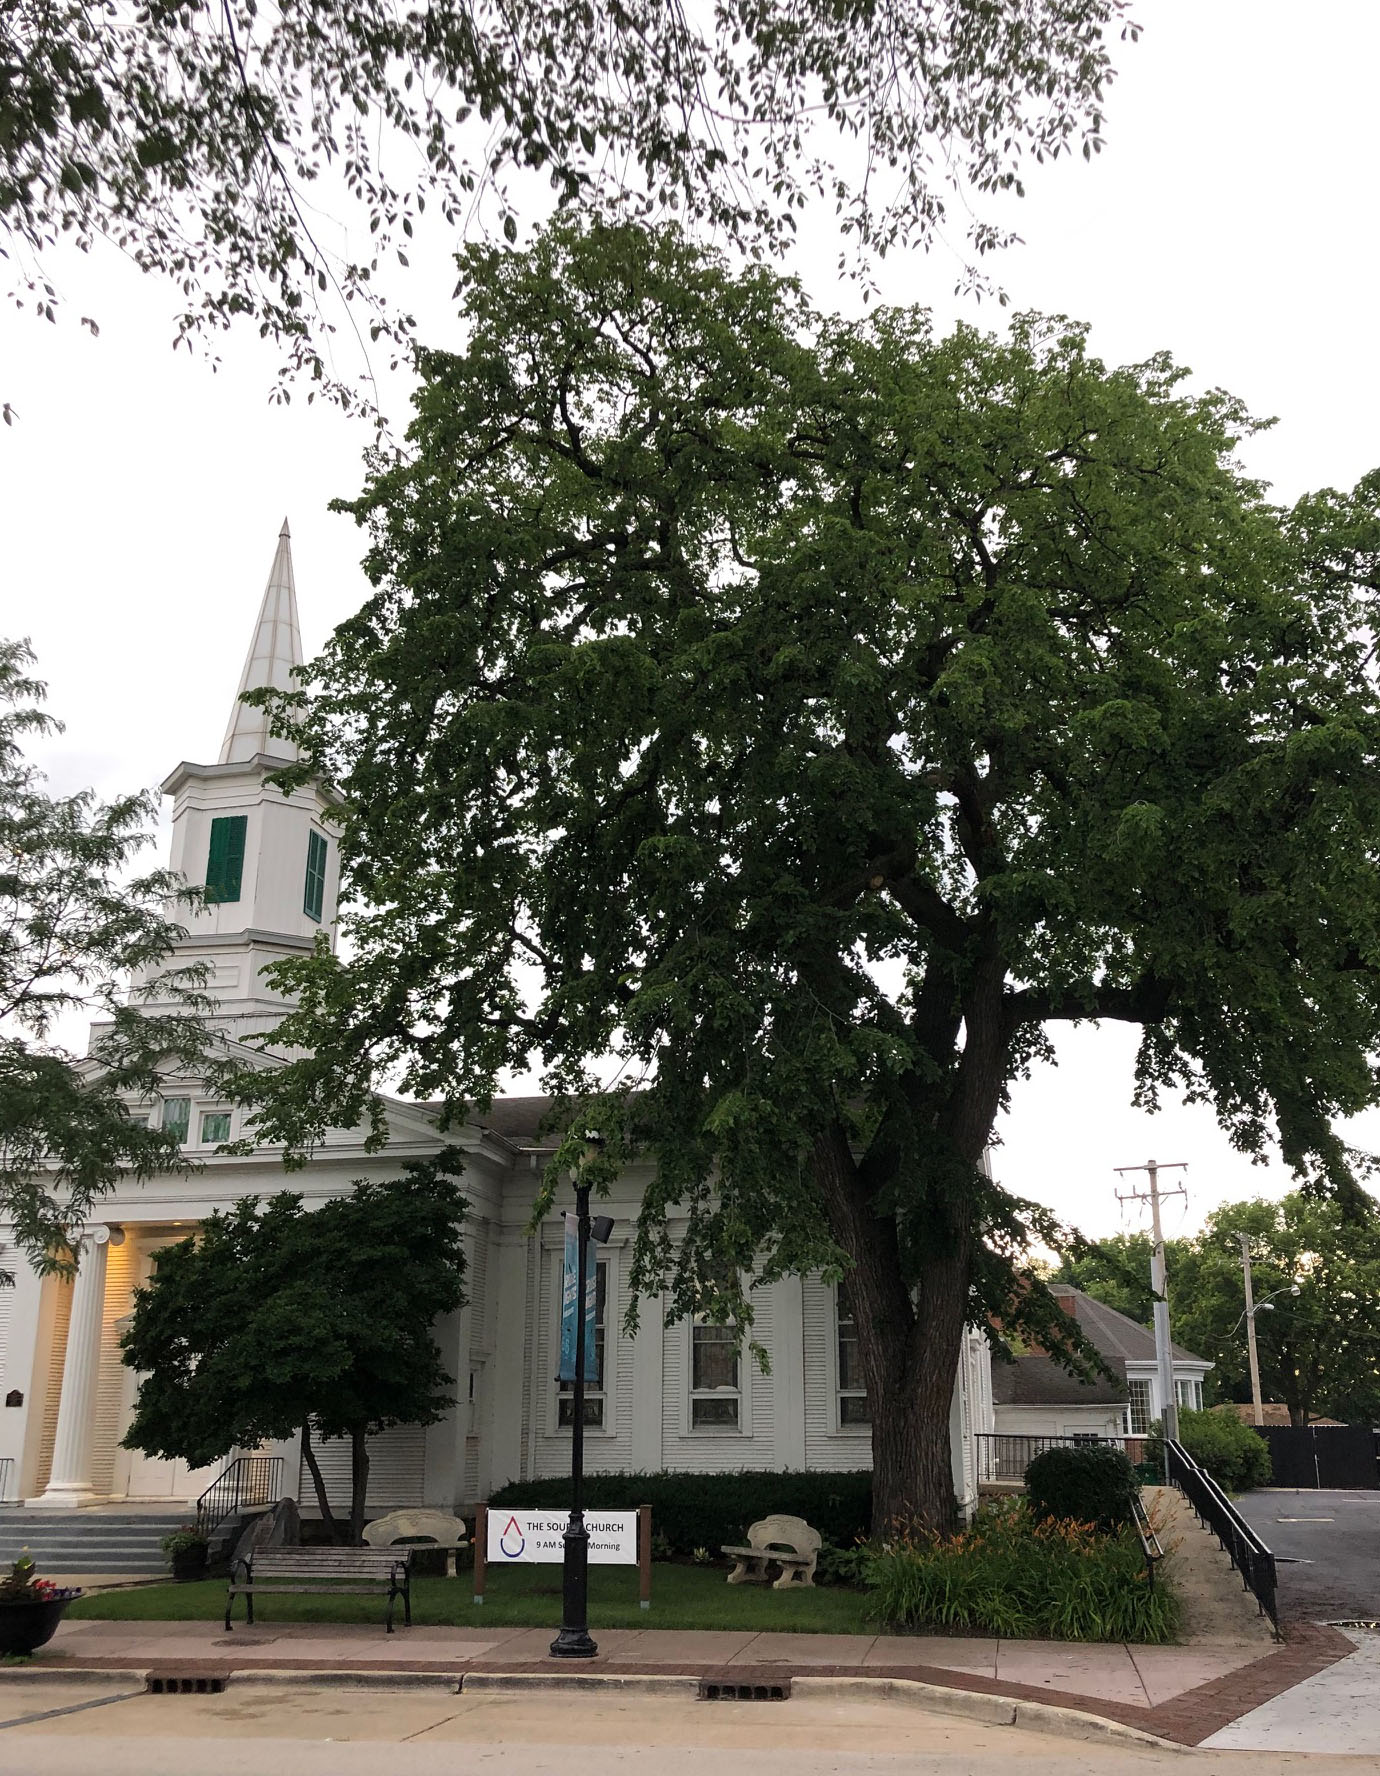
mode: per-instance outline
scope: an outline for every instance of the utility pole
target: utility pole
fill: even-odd
[[[1188,1169],[1185,1161],[1162,1166],[1152,1159],[1142,1165],[1115,1169],[1119,1175],[1141,1171],[1148,1173],[1148,1190],[1117,1193],[1119,1201],[1150,1201],[1153,1242],[1151,1270],[1154,1330],[1162,1421],[1166,1438],[1178,1441],[1178,1409],[1173,1377],[1165,1252],[1160,1210],[1162,1195],[1187,1195],[1182,1185],[1161,1193],[1157,1175],[1161,1170]]]
[[[1263,1406],[1257,1348],[1251,1260],[1249,1237],[1244,1231],[1239,1236],[1244,1277],[1245,1315],[1252,1394],[1253,1420],[1256,1427],[1263,1426]]]

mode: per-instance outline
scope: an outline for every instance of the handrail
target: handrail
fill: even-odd
[[[1164,1440],[1167,1479],[1183,1493],[1201,1521],[1218,1540],[1234,1568],[1241,1574],[1244,1587],[1250,1591],[1278,1634],[1277,1581],[1275,1557],[1263,1540],[1229,1501],[1216,1481],[1204,1471],[1178,1441]]]
[[[196,1504],[196,1528],[208,1542],[226,1520],[243,1510],[274,1504],[281,1491],[283,1460],[281,1456],[245,1455],[233,1459],[199,1497]]]
[[[1165,1553],[1145,1507],[1141,1493],[1138,1488],[1132,1496],[1132,1512],[1133,1522],[1140,1541],[1145,1559],[1148,1584],[1153,1589],[1156,1564],[1163,1558]]]

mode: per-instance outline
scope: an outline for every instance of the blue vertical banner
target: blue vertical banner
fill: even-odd
[[[578,1297],[578,1216],[571,1211],[564,1214],[564,1243],[559,1381],[573,1383],[575,1379]],[[596,1255],[592,1241],[587,1250],[585,1320],[585,1381],[587,1386],[598,1387],[596,1339]]]

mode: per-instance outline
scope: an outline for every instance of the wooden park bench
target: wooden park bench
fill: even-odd
[[[229,1633],[234,1600],[240,1594],[246,1598],[246,1624],[254,1625],[254,1597],[258,1595],[387,1595],[387,1632],[392,1634],[395,1598],[402,1597],[405,1625],[410,1627],[410,1585],[412,1549],[389,1549],[300,1546],[255,1549],[231,1569],[224,1625]]]
[[[785,1589],[798,1585],[812,1586],[821,1540],[820,1534],[801,1519],[786,1515],[775,1515],[754,1523],[748,1528],[748,1547],[725,1546],[720,1550],[738,1563],[728,1576],[728,1583],[767,1582],[769,1564],[779,1565],[782,1572],[772,1588]]]
[[[447,1550],[446,1576],[457,1576],[457,1550],[467,1545],[465,1522],[447,1513],[429,1508],[404,1508],[370,1522],[363,1531],[364,1542],[373,1548],[386,1548],[402,1543],[429,1543]]]

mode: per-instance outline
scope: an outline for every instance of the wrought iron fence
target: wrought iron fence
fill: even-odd
[[[195,1524],[208,1541],[225,1521],[243,1511],[273,1504],[281,1492],[284,1459],[280,1456],[246,1455],[233,1460],[197,1500]]]
[[[1216,1536],[1242,1580],[1278,1633],[1275,1555],[1237,1511],[1214,1480],[1193,1459],[1179,1442],[1168,1440],[1163,1444],[1168,1480],[1182,1491],[1203,1525]]]
[[[977,1476],[979,1484],[1022,1483],[1027,1466],[1034,1457],[1049,1448],[1099,1444],[1123,1448],[1134,1465],[1139,1465],[1145,1460],[1150,1439],[1145,1436],[1118,1436],[1085,1434],[1045,1435],[1002,1433],[978,1433],[975,1438],[977,1453]]]

